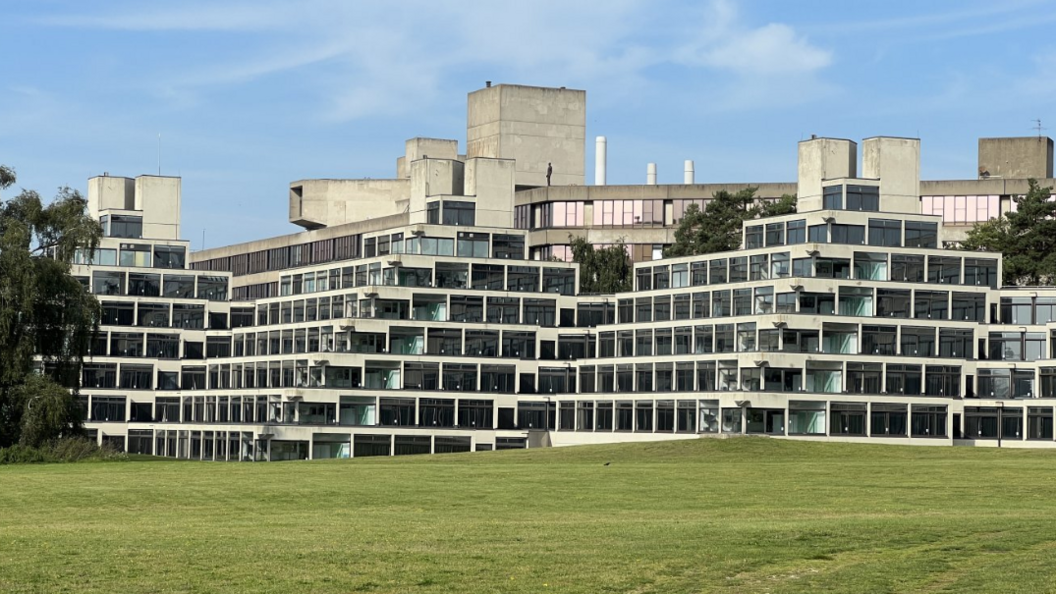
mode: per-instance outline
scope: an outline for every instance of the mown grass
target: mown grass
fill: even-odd
[[[749,438],[440,456],[263,464],[130,462],[0,467],[0,592],[299,592],[1045,592],[1056,588],[1056,452],[826,444]]]

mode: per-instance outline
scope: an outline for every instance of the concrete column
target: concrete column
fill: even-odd
[[[647,185],[657,185],[657,167],[656,163],[649,163],[647,166]]]
[[[694,162],[691,160],[686,160],[684,164],[684,184],[695,184],[695,177]]]

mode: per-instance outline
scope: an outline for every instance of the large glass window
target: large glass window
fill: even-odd
[[[194,298],[194,276],[188,275],[172,275],[164,274],[163,296],[173,298],[183,298],[187,299]]]
[[[485,233],[475,233],[459,232],[457,242],[457,256],[463,257],[488,258],[488,253],[489,235]]]
[[[443,225],[470,226],[475,225],[475,203],[466,201],[461,201],[445,200],[443,203]]]
[[[879,188],[874,186],[847,185],[846,190],[846,210],[875,212],[879,210]]]
[[[120,265],[131,267],[150,267],[152,262],[151,251],[151,246],[148,244],[120,244]]]
[[[865,227],[861,225],[834,224],[831,225],[831,243],[857,245],[865,244]]]
[[[180,269],[185,269],[186,248],[182,246],[155,245],[153,264],[155,268]]]
[[[937,223],[931,223],[907,221],[905,224],[905,246],[910,247],[933,248],[937,247],[938,238]]]
[[[119,215],[111,215],[108,221],[103,218],[104,226],[107,231],[107,236],[121,238],[142,238],[142,233],[143,219],[141,216]]]
[[[868,225],[869,231],[868,244],[874,246],[880,246],[897,247],[901,245],[901,222],[897,220],[875,219],[869,219]]]
[[[96,270],[92,272],[92,292],[97,295],[121,295],[125,294],[125,273]]]

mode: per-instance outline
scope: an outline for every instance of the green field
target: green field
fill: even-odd
[[[809,443],[744,437],[739,439],[339,461],[240,464],[145,461],[0,467],[0,592],[282,592],[1056,592],[1056,451],[908,447]]]

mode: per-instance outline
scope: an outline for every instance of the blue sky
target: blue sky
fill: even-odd
[[[313,177],[392,177],[405,139],[417,136],[457,138],[465,149],[465,95],[489,81],[587,89],[587,170],[592,172],[594,136],[608,136],[609,183],[643,183],[647,161],[658,162],[660,183],[681,183],[682,160],[695,159],[698,182],[794,181],[796,142],[812,134],[858,139],[876,134],[921,137],[924,179],[973,178],[977,137],[1031,135],[1035,117],[1056,136],[1056,3],[1036,1],[875,2],[610,0],[603,2],[540,0],[530,3],[459,1],[356,2],[340,0],[267,1],[99,2],[1,0],[0,162],[17,168],[19,185],[49,196],[62,184],[85,190],[87,177],[104,172],[128,176],[157,172],[158,134],[162,137],[162,174],[183,176],[183,236],[199,249],[204,228],[208,247],[297,231],[286,221],[288,182]]]

